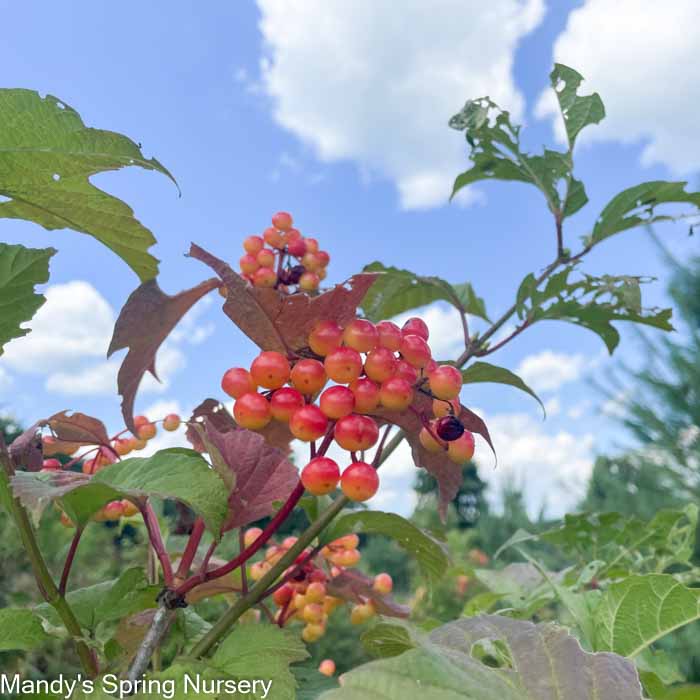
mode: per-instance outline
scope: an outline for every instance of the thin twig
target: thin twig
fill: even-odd
[[[77,550],[83,531],[83,527],[78,526],[75,533],[70,546],[63,569],[58,589],[59,593],[62,597],[65,596],[67,584],[71,569]]]

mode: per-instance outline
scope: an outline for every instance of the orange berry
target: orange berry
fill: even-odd
[[[449,365],[439,365],[429,376],[429,386],[430,390],[435,397],[445,400],[451,400],[458,397],[462,387],[462,376],[460,372],[456,367]]]
[[[256,235],[252,235],[245,238],[243,243],[243,247],[246,252],[252,255],[256,255],[258,253],[262,250],[264,245],[264,241],[262,237]]]
[[[319,405],[321,410],[328,418],[335,419],[339,419],[352,413],[355,406],[355,395],[350,389],[344,386],[336,385],[328,388],[322,393],[319,399]]]
[[[269,245],[274,248],[280,249],[284,247],[284,239],[280,231],[273,227],[270,227],[265,230],[263,234],[264,241]]]
[[[273,268],[275,263],[275,255],[273,251],[269,249],[263,249],[258,252],[256,258],[258,263],[260,267]]]
[[[236,421],[241,427],[252,430],[259,430],[265,427],[270,421],[272,417],[269,403],[265,397],[257,393],[250,392],[243,395],[237,399],[234,405],[234,417]]]
[[[335,321],[319,321],[314,327],[309,336],[309,346],[313,352],[320,356],[324,357],[341,345],[343,331]]]
[[[364,462],[354,462],[344,470],[341,479],[341,488],[343,492],[350,500],[362,502],[372,498],[377,492],[379,485],[379,479],[376,469],[370,465]]]
[[[157,432],[156,424],[149,422],[139,427],[137,433],[139,438],[143,440],[148,440],[154,438]]]
[[[133,517],[139,513],[139,509],[134,503],[127,499],[123,499],[121,502],[122,506],[123,516],[126,517]]]
[[[348,384],[356,379],[360,376],[363,367],[362,358],[358,351],[349,347],[338,347],[331,351],[326,357],[324,363],[325,370],[329,378],[340,384]]]
[[[448,442],[448,448],[447,452],[450,460],[458,464],[463,464],[469,461],[473,457],[475,446],[473,434],[469,431],[465,430],[461,437],[456,440]]]
[[[398,361],[395,375],[404,379],[412,386],[415,385],[418,380],[419,376],[418,370],[403,359]]]
[[[147,441],[143,439],[135,437],[129,438],[130,445],[132,450],[139,451],[143,449],[147,446]]]
[[[252,282],[255,287],[262,288],[271,288],[275,286],[277,282],[277,275],[273,270],[267,267],[261,267],[253,273]]]
[[[304,395],[313,395],[320,391],[326,383],[327,379],[326,372],[322,363],[314,359],[300,359],[291,370],[290,377],[291,384]]]
[[[317,624],[322,622],[325,616],[322,606],[317,603],[308,603],[303,609],[303,618],[307,623]]]
[[[376,347],[379,342],[379,334],[374,324],[368,320],[362,319],[353,319],[345,328],[343,332],[343,341],[345,345],[359,352],[368,352]]]
[[[354,606],[351,611],[350,618],[351,624],[356,625],[362,624],[375,615],[375,610],[373,605],[370,601],[366,603]]]
[[[285,356],[278,352],[272,351],[263,351],[253,360],[250,372],[254,382],[260,386],[269,389],[277,389],[281,387],[289,380],[291,371],[289,362]]]
[[[308,586],[305,595],[307,600],[311,603],[322,603],[326,596],[326,588],[325,584],[319,581],[313,581]]]
[[[272,225],[277,229],[281,231],[286,231],[292,228],[293,220],[291,214],[282,211],[278,212],[272,216]]]
[[[352,567],[358,564],[362,556],[361,555],[358,549],[354,549],[350,550],[347,550],[337,553],[337,562],[340,566],[347,567]]]
[[[305,402],[301,393],[296,389],[289,387],[282,387],[273,393],[270,400],[270,406],[272,417],[279,421],[288,422],[295,411],[303,406]]]
[[[402,335],[416,335],[422,338],[427,342],[429,338],[429,330],[427,324],[421,319],[417,317],[412,317],[405,322],[401,329]]]
[[[319,245],[317,239],[309,237],[305,238],[306,243],[307,251],[312,253],[316,253],[319,249]]]
[[[411,385],[406,379],[397,376],[386,380],[380,387],[380,401],[383,406],[390,410],[397,411],[403,411],[409,407],[413,399],[414,391]]]
[[[426,341],[420,336],[414,334],[404,335],[401,342],[400,351],[403,358],[412,366],[418,368],[423,368],[428,364],[431,358],[431,351]]]
[[[163,429],[169,432],[175,431],[180,427],[181,421],[180,416],[174,412],[170,414],[166,415],[163,421]]]
[[[255,563],[251,565],[249,572],[249,576],[253,581],[257,581],[261,579],[271,568],[271,564],[265,561],[261,561]]]
[[[399,350],[402,337],[401,329],[394,323],[390,321],[380,321],[376,326],[379,336],[379,345],[392,351],[395,352]]]
[[[312,494],[316,496],[321,496],[332,492],[337,486],[340,479],[340,471],[337,463],[333,460],[324,456],[320,456],[311,460],[303,469],[301,473],[301,481],[305,488]]]
[[[105,505],[102,511],[104,520],[109,521],[117,521],[122,517],[123,513],[123,505],[121,500],[116,501],[112,501]]]
[[[306,252],[306,254],[302,257],[301,262],[304,268],[308,271],[317,273],[318,271],[322,269],[321,261],[315,253],[311,252]]]
[[[318,289],[320,283],[320,279],[318,275],[311,271],[307,271],[302,274],[299,281],[299,286],[302,290],[307,291],[314,291]]]
[[[391,593],[393,586],[393,581],[391,577],[388,573],[381,573],[374,577],[373,586],[373,590],[381,594],[385,595]]]
[[[250,547],[258,538],[263,532],[261,528],[257,527],[253,527],[246,530],[244,534],[244,548]]]
[[[422,446],[428,451],[433,453],[437,453],[446,449],[446,446],[437,441],[425,427],[422,427],[419,433],[419,440]],[[435,431],[433,426],[433,428],[433,434]],[[432,425],[434,425],[433,421]]]
[[[354,395],[355,405],[355,412],[360,413],[368,413],[373,411],[379,404],[380,397],[378,385],[370,379],[362,377],[352,382],[349,386]]]
[[[316,253],[316,254],[320,261],[321,261],[321,265],[324,267],[328,266],[328,265],[330,261],[330,256],[326,251],[320,250]]]
[[[242,272],[246,274],[252,274],[256,272],[260,267],[259,263],[256,256],[248,253],[245,253],[239,260],[239,265]]]
[[[461,411],[461,405],[458,399],[449,400],[449,401],[438,399],[434,399],[432,403],[432,408],[434,416],[438,418],[450,415],[460,416]]]
[[[224,373],[221,382],[221,387],[226,394],[236,399],[246,393],[257,391],[257,386],[249,371],[243,368],[231,368]]]
[[[336,668],[335,662],[330,659],[323,659],[319,665],[318,669],[321,674],[326,676],[331,677],[335,674]]]
[[[371,417],[357,414],[351,414],[338,420],[334,428],[334,440],[344,449],[350,451],[359,451],[369,449],[378,441],[379,431],[377,424]]]
[[[311,442],[321,437],[326,431],[328,424],[328,419],[315,404],[308,404],[296,410],[292,415],[289,422],[290,430],[295,437],[306,442]]]
[[[42,463],[42,471],[52,471],[61,470],[62,466],[60,460],[53,458],[44,459]]]
[[[325,629],[323,625],[319,624],[310,623],[305,626],[302,631],[301,635],[303,640],[308,643],[312,643],[316,641],[322,637],[325,633]]]
[[[289,583],[285,583],[273,593],[272,598],[276,605],[282,607],[288,604],[294,594],[294,589]]]

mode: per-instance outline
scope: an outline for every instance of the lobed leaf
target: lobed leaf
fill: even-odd
[[[117,319],[107,355],[111,356],[115,352],[122,349],[129,349],[119,369],[117,381],[119,393],[122,397],[122,414],[126,425],[133,433],[137,432],[133,423],[133,410],[136,393],[143,377],[148,370],[158,380],[155,365],[156,351],[181,319],[198,300],[220,285],[219,281],[212,278],[173,296],[165,294],[160,288],[156,280],[149,280],[138,287],[128,298]]]
[[[444,575],[449,563],[446,547],[409,521],[397,514],[378,511],[357,511],[340,516],[332,525],[324,539],[329,541],[350,533],[367,533],[384,535],[393,539],[407,552],[415,558],[422,574],[428,582],[435,583]]]
[[[405,311],[420,307],[438,300],[447,301],[461,312],[471,314],[488,321],[484,300],[477,296],[469,282],[455,286],[435,276],[421,276],[409,271],[391,267],[385,267],[381,262],[374,262],[364,267],[364,272],[373,273],[380,273],[362,301],[362,308],[366,317],[375,322],[393,317]]]
[[[40,646],[51,638],[45,631],[40,617],[31,610],[24,608],[1,608],[0,613],[0,651],[18,650],[25,651],[30,651]]]
[[[47,423],[42,420],[37,422],[32,426],[26,430],[11,443],[8,449],[11,460],[16,468],[23,468],[29,471],[37,471],[41,469],[43,464],[43,444],[41,435],[39,429]]]
[[[115,252],[144,280],[156,277],[158,260],[147,252],[155,242],[153,235],[134,216],[130,206],[91,184],[90,178],[96,174],[133,166],[161,172],[175,182],[168,170],[157,159],[146,159],[138,145],[123,135],[86,127],[78,113],[70,106],[51,95],[42,98],[37,92],[23,89],[0,89],[0,193],[7,201],[0,201],[0,217],[32,221],[50,230],[69,228],[92,236]]]
[[[56,252],[54,248],[40,249],[27,248],[23,246],[0,243],[0,357],[3,353],[4,345],[13,339],[21,337],[30,332],[30,328],[23,328],[21,324],[30,321],[45,301],[45,297],[35,291],[35,286],[49,281],[49,260]]]
[[[498,383],[508,385],[521,390],[534,398],[541,406],[544,414],[546,415],[544,405],[541,400],[533,390],[517,375],[509,370],[481,361],[477,361],[462,371],[463,384],[476,383]]]

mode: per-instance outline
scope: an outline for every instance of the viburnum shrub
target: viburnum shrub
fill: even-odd
[[[323,288],[330,259],[315,238],[302,234],[289,212],[276,212],[262,234],[243,237],[243,256],[232,264],[192,243],[188,257],[212,269],[214,276],[173,296],[163,292],[156,281],[157,261],[147,252],[154,239],[125,205],[91,184],[90,175],[132,164],[171,175],[156,159],[146,160],[135,142],[112,132],[86,129],[76,111],[54,98],[23,90],[0,90],[0,112],[11,129],[0,128],[0,212],[0,217],[26,218],[52,230],[68,222],[114,249],[142,279],[119,313],[108,354],[126,350],[117,376],[125,429],[110,435],[101,419],[64,411],[39,420],[8,446],[0,441],[0,498],[17,526],[45,605],[0,611],[0,648],[30,649],[57,633],[59,620],[74,643],[85,674],[92,678],[110,669],[130,681],[200,672],[214,678],[245,678],[254,659],[256,673],[275,682],[275,698],[293,698],[295,684],[287,666],[306,657],[305,646],[321,638],[335,608],[347,607],[352,624],[382,617],[365,638],[376,655],[402,655],[393,665],[363,667],[347,675],[343,688],[328,691],[327,697],[423,698],[447,691],[472,697],[536,698],[542,677],[548,688],[572,687],[586,696],[638,698],[639,684],[630,656],[659,636],[655,629],[627,649],[609,648],[582,633],[590,651],[617,651],[599,660],[572,645],[565,631],[492,614],[461,621],[427,634],[405,623],[389,625],[386,618],[409,618],[411,608],[393,599],[391,574],[368,575],[360,569],[359,533],[389,536],[415,557],[423,580],[433,586],[443,578],[449,563],[444,545],[403,517],[354,505],[368,501],[379,491],[382,465],[405,440],[415,465],[435,478],[439,490],[437,509],[443,520],[462,483],[462,468],[479,446],[494,449],[486,422],[469,407],[471,383],[504,383],[539,399],[518,375],[484,360],[541,320],[561,320],[594,331],[612,353],[620,339],[613,322],[627,321],[670,330],[670,310],[642,307],[642,277],[586,274],[581,262],[596,247],[618,232],[671,217],[655,212],[662,203],[700,205],[700,194],[686,193],[684,183],[646,182],[619,193],[594,220],[578,249],[569,248],[563,224],[587,203],[584,184],[573,175],[573,149],[580,130],[605,116],[599,95],[579,95],[580,74],[559,64],[551,75],[567,135],[566,149],[531,156],[520,148],[520,129],[489,97],[470,101],[449,123],[466,135],[472,164],[455,181],[454,192],[478,180],[499,179],[526,182],[541,191],[553,218],[550,262],[521,280],[513,303],[493,319],[469,282],[456,284],[374,262],[342,284]],[[217,289],[224,313],[260,350],[248,367],[221,357],[221,380],[188,416],[134,416],[138,387],[147,371],[155,375],[157,350],[195,302]],[[123,519],[142,524],[148,540],[144,570],[126,570],[118,580],[85,592],[67,590],[83,531],[97,521]],[[53,251],[0,243],[0,346],[30,331],[22,326],[45,300],[33,288],[46,281]],[[432,357],[430,330],[418,311],[400,326],[392,319],[439,300],[454,307],[463,333],[463,350],[454,358]],[[74,531],[58,584],[38,547],[34,524],[46,509]],[[179,431],[183,446],[139,455],[160,430]],[[210,625],[196,613],[201,601],[224,595],[229,607]],[[300,508],[310,524],[295,537],[281,537],[280,530]],[[590,633],[589,598],[573,606],[576,623]],[[161,501],[177,501],[179,516],[173,525],[162,518]],[[333,675],[335,660],[324,659],[317,675]],[[290,455],[293,440],[307,454],[295,464]],[[581,674],[565,681],[558,676],[567,663]],[[185,543],[163,535],[164,526],[186,536]],[[549,645],[546,655],[532,640],[538,636]],[[17,642],[1,629],[22,629]],[[454,640],[471,640],[467,654]],[[525,655],[530,673],[522,674]]]

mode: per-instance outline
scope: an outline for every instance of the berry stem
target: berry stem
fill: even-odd
[[[169,587],[173,586],[173,575],[171,563],[163,542],[157,517],[150,503],[146,500],[140,507],[141,512],[146,528],[150,542],[160,562],[164,577],[165,585]]]
[[[73,538],[66,558],[60,581],[58,591],[61,596],[65,596],[67,584],[71,569],[77,550],[83,531],[83,527],[78,526]]]
[[[203,535],[205,531],[205,523],[199,516],[195,521],[194,525],[181,559],[175,576],[175,580],[181,582],[185,580],[191,568],[195,556],[201,541]]]

